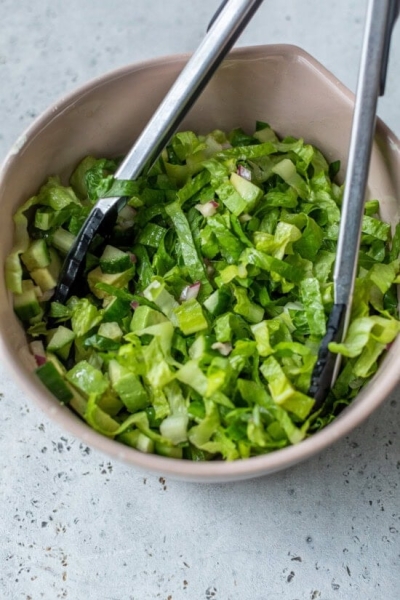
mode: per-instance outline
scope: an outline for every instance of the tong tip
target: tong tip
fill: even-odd
[[[333,383],[338,356],[330,352],[329,348],[329,344],[334,341],[341,341],[344,329],[346,310],[346,305],[342,304],[334,304],[328,320],[326,332],[320,346],[317,360],[312,375],[308,395],[315,399],[314,410],[315,411],[321,408],[328,395]]]

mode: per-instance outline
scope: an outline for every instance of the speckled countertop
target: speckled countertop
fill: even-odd
[[[320,456],[287,471],[265,478],[236,484],[198,485],[160,479],[114,462],[64,433],[60,428],[47,420],[0,367],[0,600],[190,600],[398,600],[400,564],[400,398],[398,389],[366,424]],[[202,37],[208,20],[217,6],[217,0],[148,0],[144,1],[60,0],[0,0],[0,159],[32,119],[56,99],[86,80],[120,65],[164,54],[193,50]],[[280,42],[299,44],[329,68],[353,90],[355,86],[366,0],[297,1],[266,2],[240,40],[240,45]],[[400,135],[400,25],[394,35],[386,97],[381,101],[379,113],[393,130]]]

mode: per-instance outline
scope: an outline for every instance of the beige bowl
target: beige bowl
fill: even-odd
[[[125,67],[88,83],[52,107],[35,122],[15,145],[6,159],[0,178],[0,198],[2,217],[0,224],[0,258],[2,265],[12,245],[13,234],[12,215],[25,199],[34,193],[50,174],[69,175],[74,165],[87,154],[112,157],[127,150],[141,131],[187,60],[187,56],[174,56]],[[353,104],[353,95],[314,59],[297,47],[278,45],[239,49],[230,54],[182,125],[203,134],[215,128],[228,130],[240,126],[250,131],[254,128],[255,120],[267,120],[278,133],[302,137],[319,147],[330,160],[341,159],[345,169]],[[297,445],[262,456],[230,463],[221,462],[197,463],[144,454],[100,435],[92,430],[67,408],[59,405],[57,401],[42,385],[33,373],[34,362],[29,352],[24,332],[13,313],[11,298],[1,277],[0,286],[0,347],[3,356],[21,387],[49,416],[86,443],[113,457],[149,471],[187,480],[217,482],[249,478],[283,469],[316,454],[355,428],[379,406],[400,378],[398,362],[400,338],[394,343],[373,380],[340,417],[322,431]],[[393,223],[398,222],[400,195],[400,143],[382,122],[378,122],[369,181],[369,196],[382,200],[382,218]]]

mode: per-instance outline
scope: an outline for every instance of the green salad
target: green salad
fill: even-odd
[[[328,162],[317,148],[291,136],[280,140],[267,123],[258,122],[252,136],[238,128],[227,134],[218,130],[202,136],[189,131],[177,133],[148,175],[133,181],[117,181],[113,175],[120,161],[87,156],[76,168],[66,186],[54,175],[15,213],[15,245],[6,261],[6,281],[13,295],[14,309],[26,330],[37,365],[36,374],[60,402],[71,407],[96,431],[143,452],[198,461],[218,459],[233,460],[263,454],[297,443],[329,424],[376,372],[380,358],[399,331],[397,287],[399,280],[400,227],[394,231],[379,219],[379,201],[366,201],[358,269],[350,327],[345,342],[329,345],[332,351],[343,355],[342,370],[322,410],[313,411],[314,400],[308,394],[311,374],[333,302],[333,272],[343,189],[334,181],[341,164]],[[97,198],[121,195],[129,198],[113,230],[103,239],[97,235],[87,256],[84,276],[65,306],[51,300],[63,260]]]

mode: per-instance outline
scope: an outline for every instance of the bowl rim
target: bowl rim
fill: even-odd
[[[84,442],[111,457],[144,470],[188,481],[209,482],[231,481],[256,477],[272,473],[291,466],[319,453],[336,442],[361,424],[381,404],[400,379],[400,369],[397,377],[385,378],[381,383],[379,393],[371,396],[366,403],[361,401],[351,407],[345,418],[339,417],[323,429],[297,444],[259,456],[231,461],[196,462],[142,453],[102,435],[93,430],[67,407],[55,404],[53,395],[39,382],[30,381],[28,373],[9,346],[7,337],[0,329],[0,352],[15,377],[16,384],[26,392],[51,420]],[[5,176],[11,164],[18,159],[18,151],[27,143],[32,143],[42,128],[56,118],[74,102],[97,88],[137,71],[188,61],[191,53],[182,53],[153,58],[123,66],[91,79],[62,97],[42,112],[18,138],[4,159],[0,172],[0,183]],[[287,44],[273,44],[238,47],[231,51],[225,60],[246,60],[259,55],[265,57],[282,54],[288,59],[305,61],[336,86],[344,97],[353,104],[354,94],[310,54],[298,46]],[[400,154],[400,141],[390,129],[378,118],[376,132],[384,135]],[[392,355],[400,344],[400,339],[396,340],[388,354]]]

